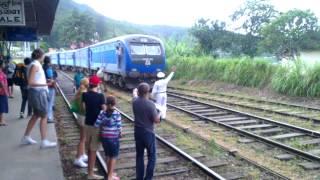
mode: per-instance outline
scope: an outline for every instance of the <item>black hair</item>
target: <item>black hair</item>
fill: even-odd
[[[44,59],[44,63],[45,65],[49,65],[51,62],[51,58],[49,56],[45,56]]]
[[[24,60],[24,64],[27,65],[29,65],[32,61],[32,59],[28,57],[27,56]]]
[[[32,53],[32,57],[31,55],[32,59],[34,59],[35,60],[41,58],[44,54],[43,50],[39,48],[37,49],[35,49]]]
[[[146,83],[140,83],[138,87],[138,95],[141,97],[145,96],[150,90],[150,88],[148,84]]]
[[[1,69],[5,68],[3,67],[4,63],[4,60],[0,60],[0,69]]]

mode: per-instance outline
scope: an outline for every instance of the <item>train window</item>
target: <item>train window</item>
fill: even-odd
[[[132,48],[130,48],[131,50],[131,54],[134,55],[145,55],[146,53],[146,52],[145,48],[143,44],[139,45],[133,45],[129,46]]]
[[[161,50],[160,45],[147,45],[145,46],[146,50],[146,54],[149,55],[161,55]]]
[[[134,55],[149,55],[153,56],[157,55],[161,55],[161,49],[160,45],[156,44],[131,44],[130,46],[131,54]]]

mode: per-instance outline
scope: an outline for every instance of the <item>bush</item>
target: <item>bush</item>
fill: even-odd
[[[300,60],[299,60],[291,66],[287,66],[281,67],[278,70],[274,75],[271,84],[273,89],[280,93],[297,96],[301,96],[318,97],[320,96],[320,64],[316,64],[315,66],[307,66]]]
[[[240,58],[216,59],[207,56],[197,57],[191,56],[187,57],[181,56],[173,56],[168,59],[169,66],[176,65],[177,69],[175,78],[185,80],[204,80],[221,81],[249,87],[255,87],[262,88],[269,85],[277,92],[288,95],[299,96],[320,97],[320,64],[308,67],[299,60],[295,63],[289,66],[275,65],[268,61],[261,59]]]
[[[177,68],[176,78],[180,79],[193,80],[193,79],[200,80],[214,80],[223,81],[239,85],[253,87],[262,87],[270,81],[270,78],[274,71],[274,65],[264,60],[254,60],[247,58],[237,59],[233,58],[227,59],[214,59],[210,57],[205,56],[201,57],[189,57],[175,56],[168,59],[169,66],[175,65]]]

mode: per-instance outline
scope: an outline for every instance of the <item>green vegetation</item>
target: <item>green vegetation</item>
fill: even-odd
[[[243,55],[251,57],[255,57],[261,55],[276,56],[279,60],[285,57],[292,59],[297,59],[301,50],[319,49],[318,41],[320,38],[320,32],[318,24],[318,20],[314,13],[309,10],[298,10],[296,9],[285,12],[278,12],[268,0],[247,0],[242,7],[241,7],[232,14],[231,19],[234,24],[240,24],[240,26],[233,31],[226,30],[226,27],[234,25],[216,20],[202,19],[197,21],[191,30],[191,34],[197,39],[202,51],[209,55],[225,55],[222,53],[227,53],[232,56],[236,56]]]
[[[317,64],[311,67],[307,66],[299,60],[291,66],[286,66],[278,68],[278,69],[274,75],[271,82],[272,88],[278,92],[285,94],[299,96],[320,97],[320,64]]]
[[[56,17],[52,31],[50,36],[43,37],[43,43],[52,48],[69,48],[71,44],[77,44],[80,42],[87,44],[93,43],[96,41],[100,41],[123,35],[136,33],[145,34],[155,35],[163,38],[176,37],[184,37],[187,33],[187,28],[167,26],[161,26],[159,25],[155,26],[141,25],[133,24],[128,22],[118,21],[104,16],[98,13],[87,5],[79,4],[71,0],[60,0],[58,8],[56,13]],[[69,37],[70,35],[71,39]]]
[[[171,66],[175,65],[177,68],[176,78],[191,80],[195,79],[200,80],[214,80],[222,81],[239,85],[253,87],[262,87],[269,83],[271,77],[274,72],[276,66],[262,59],[252,60],[248,58],[236,59],[237,58],[223,59],[215,59],[211,57],[207,56],[201,57],[189,57],[175,56],[169,59],[169,65]]]
[[[240,58],[218,59],[208,56],[197,57],[193,56],[186,57],[182,56],[171,56],[168,61],[169,66],[176,66],[177,70],[175,78],[183,80],[206,80],[227,82],[243,86],[263,88],[267,86],[271,86],[273,90],[280,93],[295,96],[299,96],[320,97],[320,64],[313,66],[306,66],[303,62],[299,60],[294,63],[285,66],[277,64],[278,65],[273,64],[268,61],[262,59]]]

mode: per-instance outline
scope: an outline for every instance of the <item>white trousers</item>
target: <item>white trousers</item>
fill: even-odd
[[[165,93],[160,93],[156,95],[156,107],[159,109],[161,118],[164,119],[166,118],[167,104],[167,94]]]

